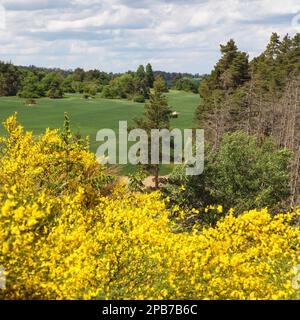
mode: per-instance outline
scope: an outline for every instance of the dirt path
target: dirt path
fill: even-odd
[[[155,187],[154,176],[150,176],[146,178],[145,178],[143,182],[144,186],[148,188],[153,188]],[[127,184],[129,183],[129,177],[127,176],[121,176],[119,179],[119,181],[124,183]],[[166,179],[169,177],[167,176],[160,176],[159,179]]]

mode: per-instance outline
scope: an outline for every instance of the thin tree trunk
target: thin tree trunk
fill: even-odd
[[[155,174],[154,178],[155,184],[155,189],[157,189],[158,191],[159,187],[159,165],[156,165],[155,168]]]

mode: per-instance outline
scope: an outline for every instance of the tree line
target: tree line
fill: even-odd
[[[221,57],[209,75],[201,82],[199,90],[201,101],[195,115],[197,126],[205,129],[206,149],[206,160],[204,174],[200,177],[183,177],[182,168],[178,168],[172,173],[168,182],[163,188],[165,193],[171,197],[173,203],[179,203],[191,207],[203,208],[210,203],[218,203],[224,205],[226,209],[233,207],[239,212],[255,208],[287,209],[300,203],[300,96],[300,33],[293,36],[286,35],[281,39],[277,33],[273,33],[265,50],[251,61],[248,54],[239,50],[234,40],[229,41],[220,47]],[[186,191],[180,191],[180,185],[186,185]]]
[[[247,133],[256,135],[261,140],[270,136],[274,137],[278,146],[294,149],[299,139],[296,128],[297,124],[297,105],[299,101],[298,95],[300,59],[300,33],[291,38],[288,34],[281,40],[277,33],[273,33],[265,51],[250,62],[247,53],[239,51],[234,41],[230,40],[226,45],[221,45],[222,57],[211,73],[201,84],[200,89],[201,103],[197,111],[196,117],[199,125],[205,128],[208,132],[207,136],[214,148],[218,148],[224,133],[241,129]]]
[[[86,98],[93,97],[100,93],[104,98],[119,99],[127,99],[138,102],[143,102],[149,98],[150,91],[153,87],[155,77],[160,76],[164,79],[166,90],[169,88],[194,92],[198,92],[199,80],[200,76],[187,74],[175,73],[170,73],[158,71],[153,71],[151,64],[149,62],[146,66],[140,65],[135,72],[131,71],[121,74],[107,73],[96,69],[87,71],[80,68],[74,70],[70,70],[39,68],[34,66],[24,67],[20,66],[16,66],[11,63],[0,62],[0,96],[18,96],[22,98],[29,98],[33,99],[43,97],[48,97],[54,99],[63,98],[65,93],[80,93]]]
[[[172,207],[176,204],[188,213],[183,223],[191,227],[198,219],[203,224],[214,225],[223,217],[218,211],[210,208],[212,204],[223,206],[225,212],[233,208],[236,215],[246,210],[268,207],[273,212],[280,210],[288,210],[295,205],[300,205],[300,107],[299,103],[300,69],[300,33],[291,38],[288,34],[281,40],[277,33],[273,33],[265,51],[257,57],[250,61],[248,54],[239,50],[234,40],[230,40],[227,44],[221,46],[221,57],[210,74],[202,79],[199,89],[200,103],[195,114],[197,127],[205,129],[205,162],[203,175],[197,176],[185,176],[186,165],[176,166],[168,178],[159,180],[158,173],[159,167],[147,168],[154,175],[156,188],[160,188],[162,193]],[[170,128],[170,109],[161,91],[156,88],[150,104],[146,105],[144,119],[135,122],[146,130],[149,126],[153,128]],[[142,188],[137,182],[138,178],[143,177],[138,171],[136,176],[132,178],[135,187]],[[196,214],[206,210],[209,214],[204,215]],[[161,119],[155,122],[151,119]],[[163,116],[158,117],[162,112]]]
[[[202,212],[211,204],[222,205],[227,212],[232,207],[238,215],[245,210],[268,207],[271,211],[288,210],[292,205],[300,203],[300,156],[299,131],[300,127],[299,108],[300,51],[299,34],[292,38],[287,35],[281,40],[274,32],[266,49],[261,55],[250,61],[248,54],[239,50],[234,40],[230,40],[227,44],[221,46],[221,57],[210,74],[202,79],[199,90],[201,99],[195,115],[197,127],[205,129],[205,162],[203,175],[197,176],[186,176],[186,165],[176,166],[167,179],[159,179],[159,166],[144,168],[155,177],[155,187],[160,189],[171,205],[177,204],[188,212],[195,208]],[[161,82],[157,80],[150,102],[146,104],[143,118],[135,121],[136,126],[145,129],[170,129],[171,110],[161,88]],[[204,216],[187,216],[187,221],[194,221],[198,219],[209,219],[204,223],[213,224],[222,217],[217,212]],[[136,176],[131,178],[136,188],[141,189],[142,185],[137,183],[138,178],[144,176],[138,171]]]

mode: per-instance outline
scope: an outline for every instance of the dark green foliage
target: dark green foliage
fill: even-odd
[[[166,96],[164,95],[165,89],[165,82],[162,78],[158,76],[154,83],[154,88],[153,93],[150,94],[150,101],[145,106],[144,117],[136,121],[137,125],[143,125],[139,127],[145,129],[148,133],[152,129],[158,129],[169,128],[169,124],[170,116],[172,112],[168,104]]]
[[[83,98],[87,100],[88,99],[90,98],[90,94],[88,93],[84,93],[83,96]]]
[[[64,94],[62,88],[63,78],[60,74],[55,72],[51,72],[44,77],[41,82],[41,87],[44,93],[44,95],[52,99],[57,99],[62,98]]]
[[[39,77],[31,72],[27,74],[27,76],[25,78],[22,83],[22,88],[19,92],[18,95],[22,98],[38,98],[44,95],[44,91],[41,86],[39,81]]]
[[[20,89],[21,85],[22,75],[19,69],[10,63],[5,63],[0,61],[0,96],[15,96]]]
[[[102,92],[102,96],[105,98],[118,99],[124,99],[133,97],[135,85],[134,78],[131,74],[127,73],[125,74],[115,78],[111,81],[109,85],[105,86]]]
[[[187,77],[189,81],[183,81],[183,85],[178,85],[177,89],[186,91],[197,92],[200,76],[183,73],[154,72],[150,63],[146,64],[146,68],[142,65],[139,66],[136,72],[129,71],[123,74],[110,74],[96,70],[92,70],[86,71],[79,67],[73,71],[69,70],[39,68],[34,66],[24,67],[16,67],[11,64],[0,62],[0,95],[18,95],[24,98],[30,98],[49,97],[54,99],[63,97],[65,93],[75,93],[88,94],[93,98],[100,92],[104,98],[115,99],[126,99],[142,103],[149,99],[150,89],[153,89],[155,75],[161,75],[165,82],[165,87],[164,92],[168,92],[168,88],[170,88],[174,79],[180,79]]]
[[[175,79],[173,83],[173,88],[177,90],[180,90],[188,92],[198,93],[199,89],[200,81],[195,79],[185,78],[178,78],[180,79]]]
[[[200,82],[205,78],[208,76],[206,75],[193,74],[185,73],[168,72],[162,71],[154,71],[154,77],[161,76],[165,81],[168,89],[169,88],[174,88],[174,84],[180,79],[186,78],[187,79],[195,80]]]
[[[137,70],[134,77],[134,95],[143,95],[145,99],[148,99],[149,97],[150,85],[149,85],[147,76],[145,71],[144,66],[141,65]]]
[[[54,83],[49,90],[46,95],[48,97],[51,99],[59,99],[63,98],[64,94],[61,88],[60,88],[58,83]]]
[[[272,95],[276,94],[277,98],[282,93],[289,78],[299,73],[300,69],[300,51],[299,34],[296,34],[294,38],[290,38],[287,34],[281,41],[279,37],[276,33],[273,33],[266,49],[261,55],[252,61],[251,65],[253,68],[253,79],[255,80],[255,84],[259,87],[256,89],[265,95]]]
[[[254,136],[249,136],[242,132],[234,132],[236,133],[224,135],[219,151],[212,150],[207,146],[205,161],[204,173],[199,176],[185,176],[185,166],[177,167],[171,175],[162,190],[165,196],[169,196],[172,204],[178,204],[188,208],[196,208],[203,211],[208,205],[223,205],[226,210],[234,208],[237,214],[249,209],[269,207],[271,209],[280,209],[285,205],[290,193],[289,178],[289,169],[291,162],[292,152],[286,149],[277,150],[275,145],[271,140],[267,140],[261,147]],[[184,185],[184,190],[180,187]]]
[[[143,65],[140,65],[137,70],[135,75],[138,80],[140,81],[144,81],[146,78],[146,74],[145,69]]]
[[[102,91],[104,85],[108,85],[113,76],[104,72],[97,70],[84,71],[83,69],[78,68],[74,71],[66,71],[58,69],[54,69],[38,68],[34,66],[26,67],[17,67],[9,63],[0,62],[0,96],[14,96],[18,93],[19,96],[25,98],[36,98],[46,96],[53,98],[62,98],[64,93],[81,93],[88,92],[91,96],[95,96],[97,93]]]
[[[196,117],[199,127],[206,129],[206,139],[212,144],[214,148],[218,148],[222,136],[225,132],[230,131],[235,127],[235,119],[230,116],[235,115],[237,111],[236,101],[237,99],[235,94],[240,95],[242,86],[248,82],[250,78],[250,71],[248,59],[248,55],[246,53],[239,51],[234,41],[230,40],[226,45],[221,45],[221,50],[222,56],[209,76],[204,79],[201,83],[199,91],[201,99],[200,104],[196,113]]]
[[[249,136],[241,132],[237,132],[232,134],[226,134],[223,138],[220,148],[214,159],[214,172],[211,193],[216,200],[227,208],[234,207],[239,212],[249,209],[268,207],[272,209],[287,200],[290,194],[289,181],[289,168],[291,161],[292,152],[285,149],[277,150],[275,144],[269,139],[260,146],[256,137]]]
[[[78,87],[76,89],[76,84],[77,84],[74,79],[74,75],[68,75],[64,80],[62,84],[62,88],[64,92],[69,93],[75,93],[77,91]],[[81,89],[82,88],[79,88],[79,92]]]
[[[151,137],[151,129],[169,129],[170,125],[170,119],[172,111],[168,104],[167,98],[164,94],[165,90],[165,82],[159,75],[154,82],[154,87],[153,91],[150,95],[150,101],[145,105],[144,116],[141,118],[135,120],[135,127],[145,130],[148,134],[148,137]],[[157,189],[159,186],[159,165],[147,165],[146,168],[155,178],[155,185]],[[148,154],[148,158],[151,159],[151,144],[149,140]],[[148,163],[152,163],[149,160]]]
[[[221,45],[221,50],[222,56],[220,60],[215,67],[210,76],[206,78],[203,82],[201,86],[208,87],[210,91],[205,93],[211,95],[213,90],[227,90],[231,91],[241,85],[248,81],[250,77],[249,72],[249,67],[248,56],[246,53],[238,51],[238,49],[234,41],[230,40],[226,45]],[[208,98],[206,94],[202,98]]]
[[[115,78],[111,80],[109,84],[104,87],[102,91],[102,95],[104,98],[115,99],[126,99],[138,102],[143,102],[149,98],[150,86],[149,86],[145,70],[141,64],[138,69],[136,73],[128,72]]]
[[[273,33],[265,51],[249,63],[247,54],[238,50],[235,43],[232,39],[225,45],[221,45],[222,56],[209,76],[201,82],[200,89],[201,102],[197,110],[196,115],[198,126],[206,130],[206,138],[215,148],[219,147],[222,136],[227,132],[238,130],[243,130],[247,133],[255,134],[262,141],[265,137],[274,136],[277,146],[285,146],[293,149],[297,148],[296,142],[298,138],[290,136],[288,140],[293,142],[287,143],[279,132],[289,131],[283,121],[285,117],[292,119],[294,124],[293,133],[300,129],[296,115],[297,111],[288,105],[295,105],[299,99],[297,96],[300,73],[300,34],[292,38],[286,35],[281,41],[277,33]]]
[[[96,96],[99,89],[97,86],[98,85],[93,84],[89,84],[91,85],[87,86],[86,90],[90,96],[91,95],[93,97],[95,97]]]
[[[145,97],[144,96],[140,94],[141,95],[138,95],[134,96],[133,101],[139,103],[144,103],[145,101]]]
[[[146,79],[147,85],[149,88],[153,88],[154,83],[155,79],[154,73],[152,67],[150,63],[148,63],[146,67]]]

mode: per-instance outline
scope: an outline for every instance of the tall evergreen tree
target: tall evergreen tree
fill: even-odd
[[[154,82],[154,89],[150,96],[150,101],[145,106],[144,114],[142,118],[135,119],[135,127],[145,130],[148,134],[149,140],[148,154],[149,164],[151,157],[151,149],[150,147],[151,143],[150,138],[152,129],[170,129],[170,119],[172,111],[168,104],[167,98],[164,94],[165,90],[165,82],[159,75]],[[159,164],[150,164],[146,166],[147,171],[154,175],[155,186],[158,190],[159,186]]]
[[[146,74],[145,69],[143,65],[140,65],[137,70],[136,73],[136,78],[141,81],[144,81],[146,78]]]
[[[150,63],[148,63],[146,67],[146,79],[148,87],[153,88],[154,83],[155,79],[154,74],[152,67]]]
[[[196,113],[196,117],[200,127],[206,129],[206,139],[214,145],[214,148],[218,148],[223,134],[234,127],[236,120],[234,114],[241,112],[244,107],[243,100],[238,96],[244,94],[240,89],[250,78],[249,63],[247,54],[238,50],[234,40],[230,40],[226,45],[221,45],[221,50],[222,56],[209,76],[201,82],[200,91],[201,101]]]
[[[148,86],[146,74],[145,69],[143,65],[140,65],[137,70],[135,76],[135,96],[141,96],[145,98],[143,99],[148,99],[149,97],[149,86]]]
[[[280,52],[280,38],[278,34],[276,33],[272,33],[269,44],[267,46],[267,50],[266,48],[265,55],[268,57],[266,58],[274,59],[277,57]]]

